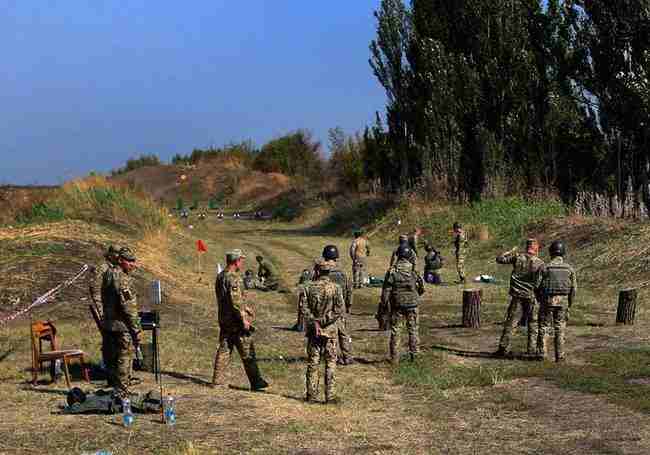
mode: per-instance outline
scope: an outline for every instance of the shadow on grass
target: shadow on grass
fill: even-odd
[[[212,386],[211,382],[196,376],[191,375],[183,373],[176,372],[170,371],[161,371],[161,375],[166,375],[176,379],[185,380],[193,383],[198,385],[207,386]]]
[[[0,354],[0,362],[1,362],[7,359],[15,350],[14,348],[11,348],[4,352],[5,353]]]

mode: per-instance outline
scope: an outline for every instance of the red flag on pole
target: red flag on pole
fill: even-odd
[[[200,253],[207,252],[207,247],[205,243],[201,240],[197,240],[197,251]]]

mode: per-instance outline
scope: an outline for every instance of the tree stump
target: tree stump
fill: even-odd
[[[632,288],[628,289],[624,289],[619,292],[619,297],[616,320],[617,323],[626,324],[634,324],[635,314],[636,316],[637,294],[637,289]]]
[[[462,326],[468,328],[480,328],[480,308],[482,297],[482,290],[478,289],[465,289],[463,293],[462,320]]]

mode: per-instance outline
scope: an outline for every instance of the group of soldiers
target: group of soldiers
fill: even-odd
[[[546,359],[549,348],[548,343],[552,324],[554,335],[555,361],[560,362],[565,359],[565,331],[570,309],[574,301],[577,290],[577,281],[574,269],[564,259],[567,249],[562,241],[553,241],[549,248],[551,260],[546,264],[538,257],[539,245],[536,239],[527,239],[525,252],[519,252],[516,247],[496,258],[498,264],[511,264],[513,268],[511,276],[509,294],[511,298],[506,314],[503,330],[496,356],[505,357],[510,355],[512,333],[520,321],[527,326],[528,332],[527,353],[539,360]],[[518,320],[515,315],[520,308],[522,317]]]
[[[325,403],[337,403],[335,372],[337,365],[353,364],[352,342],[346,320],[353,303],[353,289],[363,287],[370,246],[362,231],[356,230],[350,248],[353,276],[351,281],[338,265],[339,251],[335,245],[326,245],[312,270],[305,269],[298,287],[298,316],[294,330],[305,331],[307,358],[305,401],[315,402],[319,393],[319,365],[322,357],[325,361]],[[528,239],[525,253],[514,249],[497,257],[497,263],[513,265],[510,283],[510,300],[496,357],[504,357],[510,354],[512,334],[518,323],[525,322],[528,328],[528,353],[542,359],[546,358],[550,325],[555,328],[555,360],[564,360],[564,328],[577,288],[575,271],[563,260],[567,250],[562,242],[556,241],[549,246],[551,261],[546,265],[538,256],[539,245],[535,239]],[[111,247],[106,254],[106,262],[96,269],[91,285],[91,297],[102,309],[102,353],[108,374],[108,380],[118,398],[129,395],[129,386],[133,344],[140,344],[140,330],[135,294],[131,286],[130,275],[136,265],[136,258],[129,248],[116,249]],[[220,331],[212,381],[213,386],[221,385],[234,348],[239,353],[252,390],[263,390],[269,386],[257,364],[253,338],[255,331],[255,310],[246,301],[244,267],[246,256],[236,248],[226,254],[226,268],[217,275],[215,286]],[[408,334],[408,354],[413,360],[419,352],[418,309],[421,297],[425,291],[424,280],[416,270],[419,229],[408,235],[401,235],[384,278],[377,316],[381,328],[390,330],[389,353],[391,364],[396,365],[400,360],[400,337],[405,328]],[[279,276],[274,266],[259,255],[255,258],[259,265],[257,289],[278,290]],[[464,261],[467,249],[467,238],[459,222],[453,226],[458,283],[465,283]],[[439,252],[427,243],[426,248],[424,274],[434,276],[426,281],[438,285],[442,259]],[[515,316],[519,307],[523,315],[520,322]],[[535,311],[539,301],[539,308],[537,321]]]

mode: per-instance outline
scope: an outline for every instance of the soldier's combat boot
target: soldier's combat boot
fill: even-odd
[[[255,391],[259,391],[264,389],[268,387],[269,383],[263,379],[258,367],[257,363],[255,359],[248,359],[243,362],[245,371],[249,380],[251,386],[251,390]]]
[[[506,358],[509,354],[509,353],[505,348],[500,346],[492,355],[497,358]]]
[[[340,405],[342,402],[340,398],[338,397],[333,397],[329,398],[326,398],[326,404],[333,405]]]

